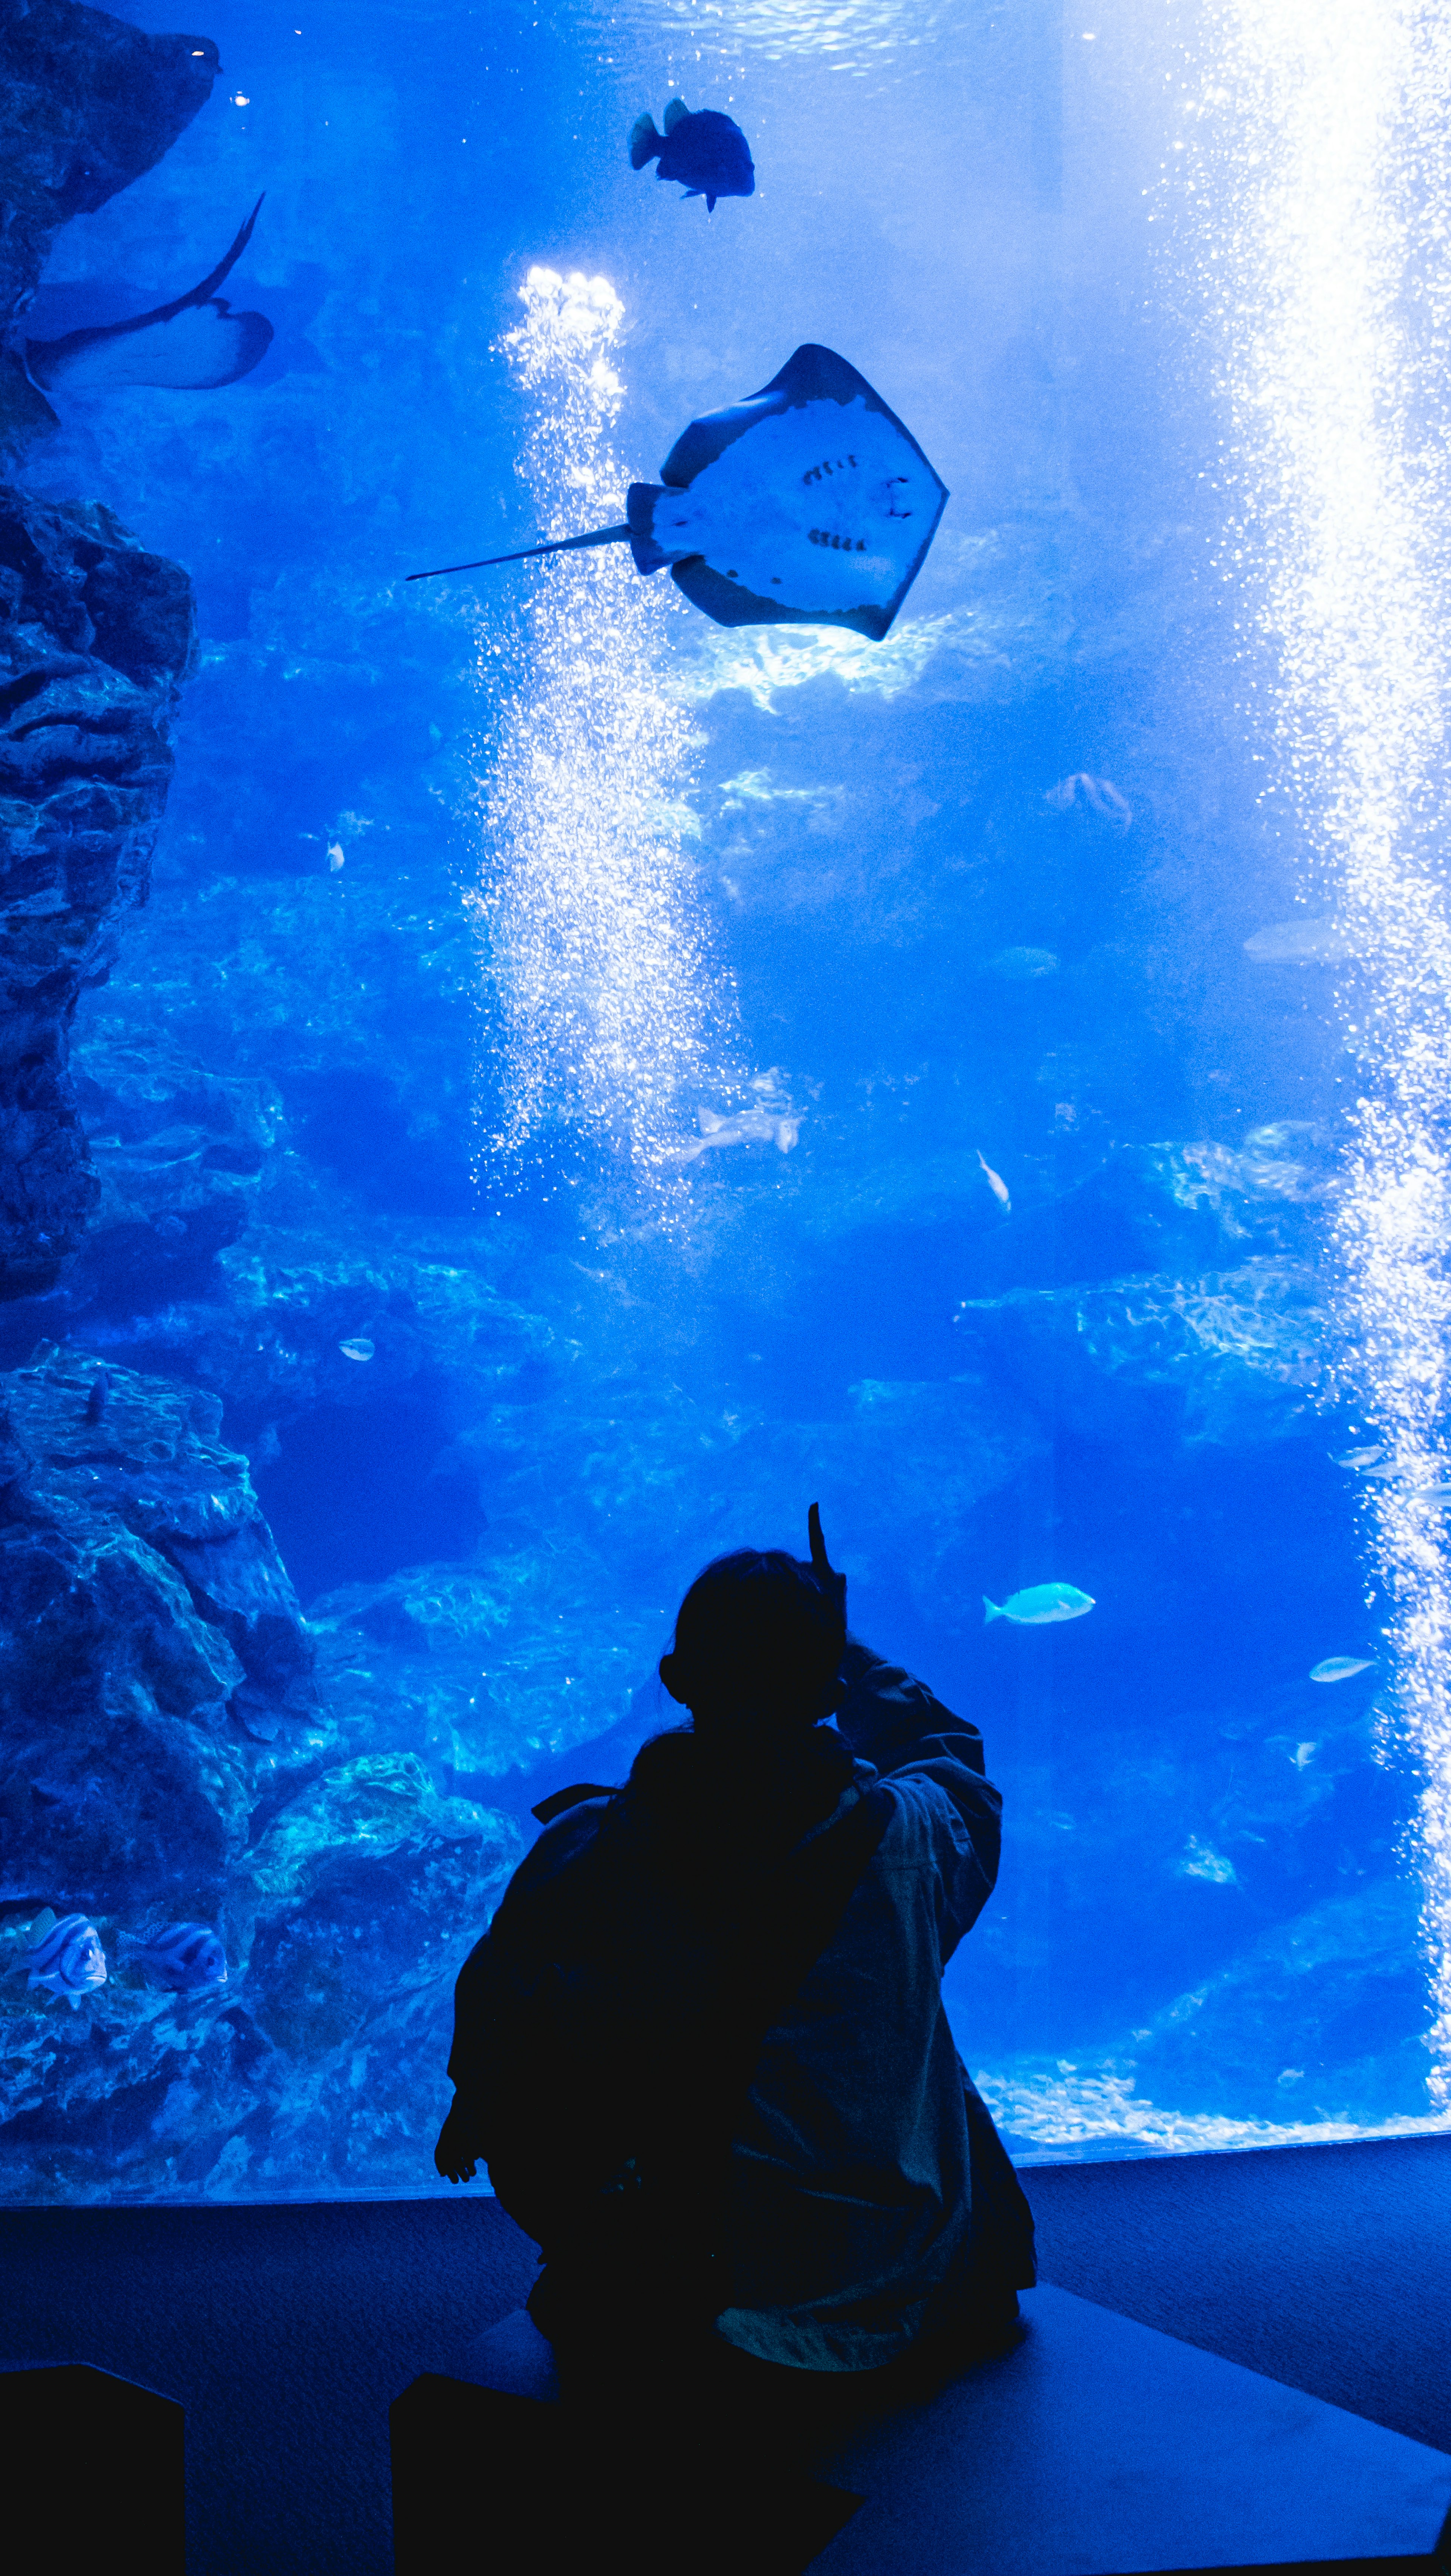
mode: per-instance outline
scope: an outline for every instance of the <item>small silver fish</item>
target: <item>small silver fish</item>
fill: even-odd
[[[1340,1682],[1373,1668],[1374,1659],[1359,1659],[1341,1656],[1324,1659],[1312,1668],[1308,1677],[1313,1683],[1328,1684]]]
[[[800,1114],[782,1114],[761,1104],[729,1116],[702,1108],[696,1113],[701,1135],[676,1151],[674,1158],[684,1162],[693,1161],[711,1149],[751,1143],[774,1143],[782,1155],[792,1151],[799,1139],[801,1120]]]
[[[86,1916],[77,1912],[57,1919],[52,1908],[45,1908],[31,1926],[28,1949],[22,1964],[28,1968],[27,1987],[46,1987],[54,1994],[67,1996],[74,2011],[79,2005],[82,1996],[107,1982],[106,1958],[96,1928]]]
[[[1351,1450],[1338,1456],[1332,1457],[1332,1463],[1345,1469],[1356,1471],[1363,1471],[1382,1458],[1383,1450],[1381,1443]]]
[[[997,1605],[984,1595],[985,1625],[1002,1617],[1015,1624],[1057,1624],[1084,1615],[1096,1605],[1094,1599],[1066,1582],[1051,1582],[1012,1593],[1003,1605]]]
[[[1345,962],[1353,953],[1345,935],[1330,918],[1302,918],[1269,926],[1243,941],[1243,951],[1255,964],[1327,964]]]
[[[328,845],[327,855],[330,872],[336,873],[342,870],[345,864],[345,854],[340,843],[335,841]]]
[[[131,1962],[142,1967],[149,1978],[178,1992],[221,1986],[228,1982],[227,1960],[221,1939],[213,1927],[195,1922],[182,1922],[170,1925],[147,1940],[134,1942]]]
[[[1068,811],[1077,801],[1081,790],[1084,802],[1124,833],[1131,827],[1132,811],[1113,783],[1106,778],[1093,776],[1088,773],[1074,773],[1054,785],[1045,795],[1045,801],[1057,811]]]
[[[357,1363],[365,1363],[372,1360],[375,1355],[375,1343],[367,1337],[357,1337],[340,1343],[338,1347],[342,1355]]]
[[[1007,1213],[1011,1213],[1011,1203],[1009,1191],[1001,1176],[987,1164],[979,1149],[975,1149],[980,1167],[994,1196]]]

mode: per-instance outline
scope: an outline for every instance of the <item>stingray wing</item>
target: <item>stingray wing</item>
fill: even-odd
[[[857,370],[831,350],[807,343],[757,395],[691,423],[665,460],[660,486],[632,485],[627,502],[633,552],[642,571],[669,564],[679,588],[714,621],[726,626],[765,622],[843,624],[877,641],[885,637],[927,553],[949,494],[916,441]]]
[[[32,378],[48,390],[62,384],[67,390],[118,385],[146,385],[204,389],[233,383],[257,365],[273,338],[273,326],[258,312],[233,314],[222,298],[163,321],[149,320],[145,329],[123,324],[114,330],[70,334],[71,343],[31,344],[26,354]]]
[[[257,365],[273,338],[273,326],[259,313],[234,314],[216,293],[249,242],[263,199],[259,199],[221,263],[191,291],[149,312],[116,324],[78,330],[52,341],[26,343],[26,365],[32,381],[42,388],[138,384],[204,389],[234,382]]]

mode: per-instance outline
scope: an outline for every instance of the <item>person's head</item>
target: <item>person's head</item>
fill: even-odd
[[[698,1732],[767,1730],[774,1734],[807,1732],[840,1704],[840,1666],[847,1635],[841,1602],[809,1565],[781,1551],[739,1550],[708,1565],[686,1593],[677,1618],[673,1650],[662,1658],[659,1675],[672,1698],[691,1709]]]

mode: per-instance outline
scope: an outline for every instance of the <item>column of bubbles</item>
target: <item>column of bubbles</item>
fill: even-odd
[[[523,642],[475,789],[485,854],[471,906],[498,1004],[500,1126],[486,1142],[490,1158],[548,1160],[563,1135],[601,1150],[660,1217],[684,1205],[687,1142],[700,1099],[738,1090],[735,991],[716,954],[686,840],[697,827],[688,799],[700,740],[689,715],[660,685],[670,626],[688,614],[666,581],[642,581],[623,545],[484,576],[490,583],[527,583]],[[610,443],[624,389],[611,361],[625,309],[607,279],[532,267],[520,292],[525,317],[499,344],[534,411],[518,467],[531,503],[519,516],[523,543],[624,519],[626,474]],[[509,661],[491,649],[499,608],[481,617],[477,686],[492,693]]]
[[[1451,353],[1451,11],[1442,0],[1231,0],[1208,9],[1178,70],[1177,237],[1191,239],[1199,294],[1217,339],[1226,424],[1219,568],[1240,605],[1242,696],[1307,855],[1302,891],[1331,921],[1338,1010],[1356,1068],[1333,1229],[1341,1391],[1372,1431],[1362,1501],[1368,1568],[1388,1600],[1381,1743],[1412,1755],[1419,1783],[1411,1840],[1424,1885],[1423,1931],[1433,1988],[1430,2093],[1436,2110],[1451,2113],[1451,1576],[1448,1572],[1448,1403],[1451,1399],[1451,930],[1447,900],[1447,638],[1451,623],[1448,360]]]

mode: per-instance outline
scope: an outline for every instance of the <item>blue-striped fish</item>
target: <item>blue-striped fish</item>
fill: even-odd
[[[229,1972],[223,1943],[214,1928],[197,1922],[177,1922],[148,1939],[135,1941],[131,1963],[140,1965],[151,1980],[179,1992],[226,1985]]]
[[[57,1919],[52,1908],[45,1908],[30,1927],[28,1947],[20,1964],[28,1968],[27,1987],[46,1987],[54,1994],[67,1996],[74,2010],[84,1994],[96,1989],[107,1981],[107,1966],[99,1935],[89,1917],[76,1912]]]

